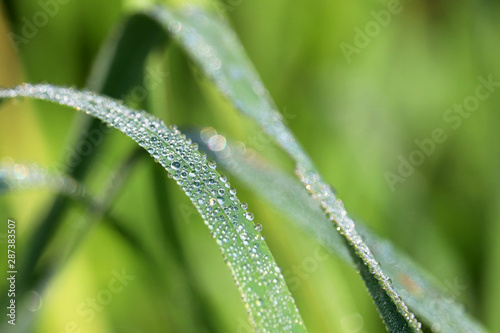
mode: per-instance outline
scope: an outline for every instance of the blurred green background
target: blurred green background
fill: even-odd
[[[224,0],[204,3],[227,16],[289,126],[352,214],[409,254],[438,279],[448,297],[463,303],[466,309],[492,331],[500,331],[500,172],[500,115],[500,84],[480,89],[481,78],[500,83],[500,4],[495,1],[353,1],[349,2],[303,1]],[[31,308],[37,315],[32,332],[169,332],[251,332],[245,310],[215,242],[177,185],[168,181],[169,220],[163,219],[155,202],[154,184],[163,181],[152,159],[142,159],[134,169],[112,207],[111,214],[133,230],[157,263],[153,265],[109,228],[99,224]],[[39,13],[47,11],[49,0],[33,1],[3,1],[0,8],[0,87],[26,82],[84,87],[92,63],[110,31],[130,13],[150,3],[146,0],[56,1],[58,9],[43,25]],[[293,282],[292,292],[310,332],[385,332],[382,324],[359,275],[336,257],[309,263],[317,257],[318,245],[310,237],[289,226],[285,218],[257,196],[237,185],[241,199],[248,202],[286,279]],[[146,107],[172,125],[210,127],[259,151],[275,163],[291,171],[293,166],[267,139],[259,139],[257,126],[235,113],[174,43],[155,52],[148,58],[146,69],[155,84],[147,86],[148,99],[132,98],[136,106]],[[77,134],[81,117],[61,107],[30,101],[20,101],[4,105],[0,113],[0,156],[20,161],[34,161],[50,167],[60,166]],[[0,198],[1,219],[13,218],[18,222],[18,244],[23,250],[32,231],[51,205],[55,194],[42,189],[12,193]],[[100,193],[102,184],[114,174],[117,164],[135,148],[134,142],[113,131],[99,150],[85,183],[93,193]],[[104,306],[95,309],[93,317],[82,315],[81,310],[89,308],[88,299],[104,293],[113,277],[123,269],[134,278]],[[57,252],[87,219],[85,209],[78,205],[71,208],[51,248]],[[392,186],[387,180],[388,172],[397,175],[402,162],[420,158],[413,171]],[[161,223],[176,225],[180,247],[165,246]],[[15,48],[11,33],[22,35],[27,23],[39,23],[32,35]],[[430,145],[434,130],[442,129],[447,139]],[[435,147],[425,156],[415,140]],[[454,104],[464,104],[472,111],[453,111]],[[483,100],[473,99],[478,89],[487,96]],[[184,256],[181,266],[176,259],[180,248]],[[201,307],[196,295],[201,295],[207,303]],[[211,329],[207,328],[205,316],[211,319]]]

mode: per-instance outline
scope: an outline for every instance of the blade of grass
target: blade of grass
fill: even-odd
[[[343,238],[361,274],[385,325],[390,332],[420,332],[421,325],[392,286],[390,279],[382,270],[369,248],[356,230],[354,221],[348,216],[341,200],[337,199],[330,187],[324,181],[308,156],[285,124],[234,33],[227,24],[212,14],[195,7],[188,7],[178,10],[159,7],[149,13],[156,19],[170,32],[172,36],[215,84],[222,93],[230,99],[237,109],[257,122],[294,160],[297,165],[297,174],[311,194],[320,204]]]
[[[18,190],[38,188],[44,188],[49,189],[55,192],[60,193],[75,199],[79,198],[83,198],[86,191],[83,185],[78,183],[71,177],[64,175],[57,171],[52,171],[33,163],[26,164],[24,163],[17,163],[13,161],[7,161],[0,164],[0,195]]]
[[[220,248],[238,287],[252,323],[257,330],[265,332],[288,331],[306,333],[306,329],[282,275],[265,242],[253,223],[253,215],[241,206],[239,199],[235,196],[236,192],[216,170],[216,163],[207,161],[205,156],[198,152],[197,145],[193,145],[174,127],[169,128],[161,121],[145,112],[132,110],[114,100],[96,95],[90,92],[81,92],[67,88],[58,88],[46,85],[30,85],[26,84],[12,89],[0,89],[0,98],[28,97],[53,102],[83,111],[118,129],[131,138],[148,151],[168,172],[188,196],[201,215]]]
[[[125,242],[141,254],[145,254],[146,252],[138,238],[118,221],[115,217],[102,213],[109,210],[111,200],[115,198],[122,186],[123,180],[127,177],[135,163],[141,155],[147,156],[143,150],[138,148],[129,156],[125,160],[114,174],[118,176],[110,180],[102,200],[97,199],[94,195],[89,194],[88,190],[74,179],[55,170],[51,170],[35,163],[16,163],[13,161],[5,162],[0,164],[0,195],[6,195],[18,190],[48,189],[52,191],[70,197],[74,202],[82,203],[89,212],[94,215],[105,215],[107,225],[125,240]]]
[[[223,169],[241,181],[261,197],[266,198],[271,205],[290,217],[292,222],[312,235],[330,252],[338,255],[347,262],[352,263],[352,259],[341,244],[341,238],[323,212],[309,195],[300,182],[274,167],[268,162],[257,154],[249,154],[241,150],[239,146],[229,142],[224,150],[217,152],[211,151],[198,132],[189,136],[200,144],[200,148],[210,153]],[[464,332],[485,332],[484,328],[464,311],[464,307],[442,294],[446,287],[437,281],[421,267],[404,254],[398,251],[387,241],[377,236],[361,223],[357,221],[357,228],[376,258],[392,280],[394,287],[429,327],[439,328],[439,332],[445,333]]]
[[[143,14],[136,14],[131,16],[118,26],[116,31],[110,35],[109,40],[105,42],[95,62],[89,77],[87,85],[89,89],[100,92],[105,95],[115,98],[120,98],[125,95],[132,88],[141,84],[143,75],[145,60],[152,50],[160,47],[166,44],[168,40],[166,32],[159,28],[159,24],[147,15]]]

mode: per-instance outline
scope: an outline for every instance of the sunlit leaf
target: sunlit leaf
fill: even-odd
[[[235,195],[236,191],[216,170],[216,163],[208,161],[189,140],[174,127],[169,128],[159,119],[145,112],[130,109],[114,100],[96,95],[90,92],[82,92],[68,88],[60,88],[47,85],[25,85],[11,89],[0,89],[0,98],[28,97],[53,102],[83,111],[118,129],[131,138],[150,153],[168,172],[190,199],[199,212],[217,243],[232,273],[253,324],[257,330],[265,332],[287,331],[306,332],[305,327],[281,273],[261,235],[255,228],[252,215]]]

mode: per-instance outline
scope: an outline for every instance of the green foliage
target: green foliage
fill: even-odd
[[[389,331],[394,332],[403,332],[420,331],[420,325],[393,287],[388,278],[382,271],[372,254],[355,229],[354,223],[347,215],[342,202],[336,198],[329,186],[324,183],[311,161],[293,135],[284,124],[280,114],[270,99],[268,93],[253,69],[235,35],[227,26],[206,12],[191,8],[183,11],[165,10],[159,8],[150,14],[157,17],[187,51],[203,70],[206,75],[213,80],[222,93],[231,99],[236,107],[254,120],[287,151],[297,164],[298,172],[304,184],[311,192],[312,196],[318,200],[343,237]]]
[[[240,150],[238,146],[230,143],[228,146],[231,153],[220,152],[213,155],[225,170],[238,179],[260,196],[265,197],[272,206],[279,209],[285,214],[290,217],[290,221],[315,237],[323,246],[349,263],[353,262],[342,242],[338,233],[333,227],[331,223],[300,183],[269,164],[262,156],[253,156]],[[442,286],[421,267],[405,255],[393,247],[391,243],[377,236],[359,221],[355,223],[358,231],[388,276],[392,277],[392,283],[395,289],[415,312],[424,323],[438,323],[442,332],[456,332],[460,331],[475,332],[484,332],[483,328],[463,310],[463,306],[448,298],[442,292]],[[204,143],[202,139],[197,136],[197,142]]]
[[[0,90],[0,98],[29,97],[53,102],[85,112],[118,129],[131,138],[150,153],[169,173],[190,199],[202,217],[220,248],[235,280],[256,330],[264,332],[286,331],[305,332],[306,330],[281,273],[262,237],[253,223],[253,214],[247,211],[247,205],[236,198],[236,190],[230,186],[225,177],[216,172],[216,163],[208,160],[197,151],[197,145],[193,145],[174,127],[169,128],[160,120],[144,112],[139,112],[128,108],[113,100],[95,95],[88,92],[79,92],[74,90],[43,85],[39,86],[24,85],[15,89],[7,90]]]
[[[64,149],[63,173],[51,174],[36,165],[17,164],[0,169],[0,205],[10,216],[21,217],[20,256],[26,265],[20,271],[19,298],[28,305],[18,315],[25,319],[16,332],[69,330],[72,308],[79,309],[84,302],[61,310],[52,302],[55,285],[74,300],[85,299],[92,282],[114,258],[142,272],[126,295],[114,295],[116,299],[102,314],[84,324],[88,331],[153,331],[161,326],[165,331],[306,331],[302,317],[311,331],[376,331],[383,327],[357,280],[350,278],[353,265],[360,274],[387,330],[392,332],[420,331],[422,322],[424,332],[485,332],[460,303],[497,328],[498,284],[494,267],[499,253],[494,235],[498,231],[498,209],[487,207],[488,197],[499,197],[491,185],[497,174],[487,147],[495,151],[494,140],[486,139],[499,128],[494,116],[449,109],[436,115],[435,109],[464,100],[463,93],[478,91],[475,85],[490,81],[481,109],[496,105],[495,72],[484,72],[497,59],[477,46],[485,43],[480,37],[474,49],[479,56],[473,60],[454,52],[465,40],[447,39],[446,34],[432,36],[452,52],[426,52],[422,24],[405,26],[426,4],[403,5],[368,45],[346,55],[346,33],[362,4],[290,6],[284,3],[223,3],[238,33],[236,35],[223,15],[193,6],[159,7],[125,17],[104,43],[86,80],[90,57],[121,11],[117,2],[60,5],[47,26],[36,26],[36,36],[16,45],[28,75],[23,80],[84,85],[91,90],[82,92],[50,85],[25,85],[1,90],[0,98],[27,96],[79,109],[97,118],[81,115],[70,128],[68,115],[50,110],[16,121],[19,113],[23,118],[24,110],[14,114],[6,109],[2,126],[2,154],[18,158],[41,156],[50,162],[59,157]],[[211,128],[203,130],[200,144],[235,178],[230,181],[247,197],[264,229],[234,195],[236,191],[176,128],[167,128],[160,119],[169,123],[214,127],[244,141],[248,146],[231,144]],[[349,264],[346,268],[332,257],[321,269],[332,266],[331,270],[296,273],[296,265],[317,242]],[[14,31],[21,36],[34,11],[41,18],[37,4],[8,5]],[[412,171],[398,178],[393,172],[411,149],[426,151],[424,167],[409,166]],[[102,126],[101,120],[133,138],[162,165],[139,158],[145,153]],[[11,190],[44,186],[60,194],[43,194],[42,199]],[[92,272],[71,280],[72,265],[92,260]],[[238,288],[228,288],[229,276],[212,250],[220,247]],[[163,165],[200,214],[197,216],[186,203],[186,196],[166,181]],[[67,164],[75,155],[67,152],[91,146],[80,161]],[[12,133],[29,132],[35,139],[25,146]],[[117,296],[146,299],[139,310]],[[458,14],[442,24],[447,27],[464,27]],[[491,19],[479,20],[478,31],[493,31]],[[287,105],[281,114],[265,86],[270,87],[276,100]],[[197,229],[203,219],[216,242],[206,241],[206,229]],[[244,319],[244,310],[232,289],[238,289],[251,323]],[[311,240],[289,227],[286,220],[313,236]],[[474,73],[473,80],[456,80],[456,73]],[[77,217],[84,226],[68,237]],[[341,190],[348,212],[329,183]],[[4,77],[12,85],[13,60]],[[359,213],[369,223],[369,228],[352,217]],[[36,320],[42,296],[49,300]],[[63,29],[71,40],[53,38]],[[284,171],[293,169],[303,185]],[[385,76],[404,84],[384,83]],[[380,18],[384,7],[370,12]],[[410,76],[412,93],[404,92]],[[34,103],[35,108],[46,109],[46,103]],[[398,52],[384,53],[392,44]],[[235,109],[254,122],[241,119]],[[440,140],[429,142],[440,130]],[[469,10],[478,19],[481,10]],[[375,235],[381,231],[391,242]],[[19,209],[25,201],[31,209]],[[296,289],[297,277],[304,287]]]

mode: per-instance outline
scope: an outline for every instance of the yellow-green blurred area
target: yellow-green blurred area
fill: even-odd
[[[290,128],[343,200],[348,211],[412,257],[436,278],[448,299],[464,303],[465,309],[492,331],[500,331],[500,115],[500,3],[491,0],[469,1],[304,1],[224,0],[205,4],[226,15]],[[28,332],[251,332],[245,308],[217,246],[204,223],[174,181],[167,182],[170,219],[164,220],[155,199],[155,183],[160,181],[154,160],[145,158],[134,167],[108,213],[132,230],[149,254],[148,258],[100,220],[69,261],[60,269],[40,296],[35,289],[28,307],[36,316]],[[0,8],[0,86],[12,86],[24,82],[84,87],[94,59],[109,33],[130,13],[149,4],[146,0],[46,0],[34,1],[3,1]],[[386,331],[359,275],[336,256],[324,260],[320,247],[312,238],[291,226],[282,214],[229,176],[242,201],[247,201],[283,273],[310,332],[382,332]],[[151,54],[146,64],[145,83],[138,88],[134,106],[145,108],[170,123],[187,128],[214,127],[218,132],[245,143],[288,172],[294,166],[249,119],[240,116],[172,41],[166,47]],[[19,101],[4,103],[0,112],[0,157],[33,162],[50,167],[60,167],[71,152],[83,118],[65,108],[39,102]],[[5,236],[7,217],[17,221],[19,262],[34,229],[50,208],[56,194],[39,188],[5,195],[0,198],[0,234]],[[136,146],[131,140],[114,130],[100,148],[83,184],[98,197],[120,163]],[[52,256],[65,249],[82,227],[93,219],[83,205],[73,204],[43,259],[50,262]],[[162,224],[175,225],[179,248],[165,243]],[[182,251],[184,260],[180,265],[175,251]],[[0,268],[5,272],[6,258],[1,257]]]

